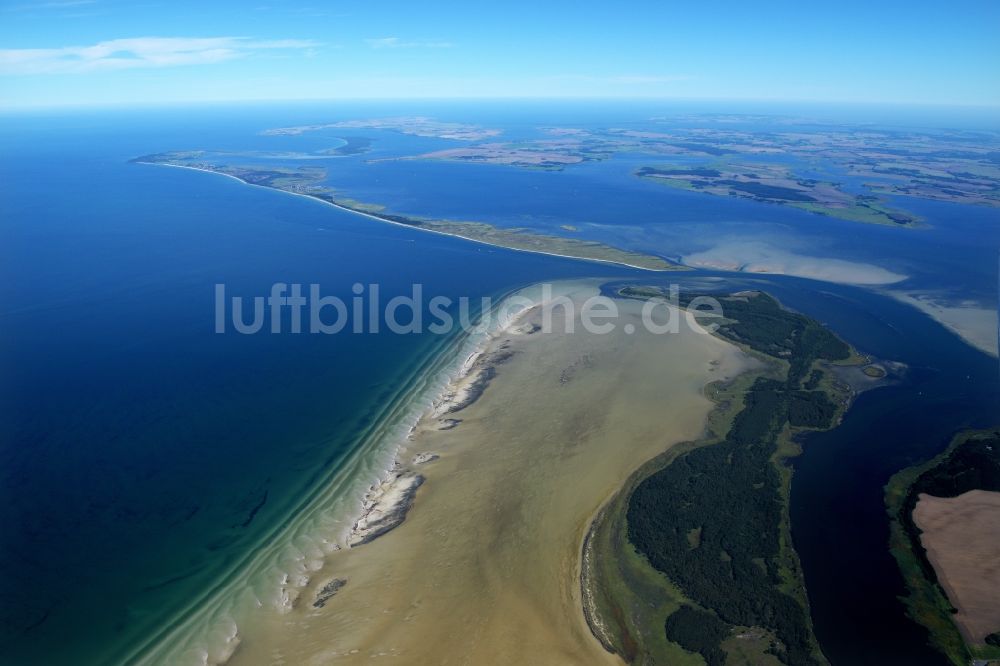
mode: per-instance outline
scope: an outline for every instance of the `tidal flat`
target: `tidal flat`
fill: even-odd
[[[478,400],[456,411],[431,411],[414,432],[405,456],[425,479],[403,524],[375,541],[333,554],[288,614],[262,614],[246,631],[231,663],[357,663],[381,656],[395,656],[409,663],[513,663],[580,664],[620,663],[592,635],[583,616],[580,583],[581,544],[594,515],[640,465],[673,445],[700,437],[713,404],[704,394],[707,382],[731,379],[756,363],[733,345],[682,326],[678,334],[653,334],[640,325],[641,302],[618,300],[621,315],[611,333],[565,332],[562,309],[555,308],[553,330],[537,330],[541,313],[533,309],[523,322],[495,339],[482,358],[492,359],[493,376]],[[586,285],[571,294],[577,304],[597,290]],[[329,581],[341,581],[333,598],[325,595]],[[325,601],[318,609],[311,601],[314,596]]]

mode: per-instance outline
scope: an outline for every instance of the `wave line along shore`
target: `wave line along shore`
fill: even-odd
[[[258,612],[288,613],[296,604],[302,591],[331,554],[368,543],[401,524],[423,478],[414,468],[434,458],[434,453],[422,452],[409,456],[412,434],[423,419],[437,420],[442,430],[453,426],[447,415],[469,398],[469,388],[481,382],[492,361],[484,353],[493,341],[516,326],[521,315],[541,303],[539,289],[535,285],[510,293],[482,317],[490,317],[490,326],[458,337],[417,369],[380,420],[327,481],[316,488],[292,515],[292,520],[263,537],[259,546],[233,567],[221,583],[178,615],[181,619],[126,657],[130,664],[223,664],[233,655],[242,640],[240,626]],[[527,299],[526,305],[502,319],[493,319],[515,295]]]

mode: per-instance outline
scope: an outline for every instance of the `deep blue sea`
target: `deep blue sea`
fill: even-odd
[[[209,588],[328,477],[403,384],[447,340],[435,335],[219,335],[214,332],[214,284],[224,282],[230,295],[265,296],[274,282],[321,284],[325,293],[350,298],[353,283],[379,283],[383,298],[407,293],[416,281],[431,295],[493,296],[541,279],[597,274],[620,275],[629,271],[500,250],[366,220],[307,200],[196,172],[129,164],[132,156],[179,146],[253,142],[257,131],[288,119],[255,114],[163,112],[13,119],[5,123],[2,139],[3,224],[0,233],[0,372],[0,454],[3,593],[2,659],[8,663],[111,663],[132,640],[156,631],[172,611]]]
[[[533,282],[579,277],[649,280],[636,270],[509,251],[375,222],[306,199],[253,187],[217,175],[130,163],[135,156],[170,150],[313,150],[331,137],[259,137],[266,128],[355,118],[417,114],[507,128],[511,135],[533,136],[537,126],[616,126],[671,111],[646,107],[470,105],[418,107],[299,105],[7,114],[0,125],[0,526],[0,664],[118,663],[177,624],[192,608],[218,591],[309,502],[319,496],[358,447],[378,433],[410,390],[456,346],[456,335],[214,333],[215,284],[234,296],[265,296],[275,282],[312,284],[349,301],[353,284],[378,284],[385,300],[422,283],[426,295],[497,297]],[[834,664],[936,663],[898,605],[899,581],[884,549],[885,519],[879,490],[892,471],[941,450],[955,429],[1000,421],[996,360],[974,350],[927,317],[871,289],[787,277],[759,278],[702,272],[769,288],[791,306],[818,317],[863,351],[911,365],[907,383],[863,395],[840,428],[810,439],[793,483],[793,530],[807,576],[818,634]],[[582,236],[678,258],[725,241],[760,241],[799,254],[871,263],[908,276],[905,287],[996,303],[1000,224],[996,210],[906,201],[933,224],[914,231],[848,223],[783,208],[671,190],[629,176],[642,157],[628,156],[555,172],[435,162],[364,162],[371,158],[440,147],[440,140],[355,129],[353,135],[375,138],[373,154],[325,161],[332,183],[351,198],[386,204],[394,211],[556,231],[565,223],[579,227]],[[881,614],[884,632],[856,605],[862,598]],[[891,110],[869,111],[869,122],[902,122]],[[827,110],[840,120],[860,111]],[[981,118],[955,117],[952,124],[976,123]],[[905,123],[931,122],[912,112]]]

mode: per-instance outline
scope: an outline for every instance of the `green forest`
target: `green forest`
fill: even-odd
[[[701,655],[710,666],[726,661],[721,645],[735,627],[764,627],[778,638],[769,649],[781,662],[797,665],[818,664],[806,609],[782,588],[781,556],[785,498],[777,454],[780,435],[787,425],[815,428],[829,428],[838,408],[823,391],[802,389],[803,379],[814,389],[819,379],[811,373],[816,360],[835,361],[849,358],[851,348],[815,321],[782,308],[773,298],[762,293],[736,298],[720,296],[726,320],[717,334],[789,364],[785,380],[759,377],[746,394],[744,405],[722,442],[689,451],[638,484],[627,505],[628,539],[653,567],[666,575],[699,609],[683,606],[668,617],[664,629],[669,640]]]
[[[935,497],[956,497],[972,490],[1000,491],[1000,432],[993,435],[970,439],[950,451],[942,461],[919,476],[908,490],[900,512],[899,519],[911,540],[914,551],[917,555],[925,577],[932,582],[937,582],[937,576],[927,557],[919,537],[920,531],[914,522],[912,515],[920,495],[925,493]]]

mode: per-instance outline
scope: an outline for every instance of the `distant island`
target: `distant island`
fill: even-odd
[[[657,129],[553,127],[537,128],[541,136],[502,141],[503,130],[470,124],[441,121],[422,116],[361,119],[267,129],[260,133],[266,136],[295,136],[327,130],[362,130],[385,131],[462,143],[422,152],[373,158],[369,162],[420,160],[439,160],[556,171],[625,154],[648,155],[658,161],[636,169],[634,175],[642,179],[687,190],[793,207],[804,211],[850,221],[908,228],[922,226],[922,218],[889,202],[888,197],[899,196],[992,207],[1000,207],[1000,134],[953,130],[897,131],[838,125],[800,130],[797,126],[808,122],[800,119],[770,119],[771,131],[762,132],[739,129],[746,117],[717,115],[686,119],[695,124]],[[343,145],[309,154],[313,157],[358,155],[371,149],[372,139],[347,134]],[[191,159],[188,153],[173,152],[174,159]],[[864,179],[846,186],[843,179]],[[653,126],[671,119],[652,119]],[[469,232],[479,237],[482,230]]]
[[[717,115],[685,119],[697,126],[671,127],[658,131],[618,128],[597,129],[569,127],[541,127],[542,137],[503,142],[495,139],[498,133],[466,127],[451,131],[426,125],[427,119],[371,121],[353,121],[332,126],[394,129],[420,135],[468,139],[470,145],[384,159],[395,160],[445,160],[551,170],[559,170],[588,162],[608,159],[620,153],[636,153],[679,161],[661,168],[676,171],[667,177],[677,185],[708,192],[738,196],[769,203],[789,203],[807,211],[853,221],[911,227],[918,222],[918,216],[887,206],[882,197],[899,195],[962,204],[1000,207],[1000,137],[994,132],[965,132],[957,130],[895,131],[840,125],[802,131],[796,126],[808,123],[800,119],[769,119],[774,131],[758,132],[738,128],[748,118]],[[757,163],[758,158],[790,157],[813,169],[831,166],[847,177],[866,179],[861,185],[867,194],[848,194],[836,183],[793,175],[787,167]],[[751,180],[772,181],[771,187],[785,187],[796,192],[781,192],[744,184]],[[698,171],[719,171],[719,176],[698,175]],[[692,169],[691,178],[681,179],[683,169]],[[657,176],[640,170],[639,177]],[[726,187],[722,180],[741,184]]]
[[[414,160],[444,160],[557,170],[569,165],[578,164],[593,158],[580,152],[566,150],[564,146],[539,143],[528,145],[496,143],[484,143],[471,146],[444,149],[414,156],[405,157],[385,158],[386,161]]]
[[[344,144],[324,151],[325,154],[340,156],[349,156],[361,154],[369,151],[373,140],[362,137],[349,136],[343,138]]]
[[[438,220],[419,218],[386,212],[381,205],[360,202],[338,195],[334,189],[323,184],[327,174],[323,167],[240,166],[216,164],[205,160],[205,153],[198,151],[177,151],[142,156],[131,160],[136,163],[150,164],[186,168],[229,176],[247,184],[265,187],[318,200],[344,210],[383,222],[402,225],[425,231],[459,237],[467,240],[509,249],[593,261],[617,264],[651,271],[684,270],[682,266],[655,255],[629,251],[593,241],[543,234],[520,228],[503,228],[482,222]]]
[[[723,303],[725,319],[716,333],[761,361],[757,370],[711,385],[709,395],[716,403],[704,439],[675,447],[639,469],[595,519],[584,545],[582,579],[587,618],[593,632],[606,648],[633,664],[687,663],[685,655],[696,652],[708,666],[731,664],[827,664],[813,633],[800,566],[789,535],[788,498],[792,473],[785,461],[798,455],[797,433],[834,427],[849,404],[853,392],[830,372],[831,365],[850,365],[860,376],[864,358],[814,320],[782,308],[776,300],[760,291],[712,295]],[[663,296],[659,288],[627,287],[619,295],[641,299]],[[686,308],[693,295],[681,299]]]
[[[635,173],[640,177],[671,186],[715,195],[739,197],[767,203],[784,204],[807,211],[847,220],[880,224],[912,226],[917,223],[916,217],[880,204],[877,197],[866,195],[855,195],[844,192],[837,184],[796,176],[789,168],[775,165],[747,164],[729,164],[718,168],[654,167],[642,167]]]
[[[902,470],[892,478],[886,488],[886,502],[891,524],[890,547],[904,577],[909,593],[905,601],[909,615],[930,631],[930,642],[956,666],[964,666],[974,659],[1000,659],[1000,573],[997,569],[1000,536],[1000,430],[966,432],[958,435],[946,451],[927,462]]]
[[[485,128],[461,123],[443,122],[424,117],[395,117],[390,118],[343,121],[323,124],[296,126],[265,130],[262,135],[296,135],[328,129],[366,129],[389,130],[416,136],[469,141],[481,140],[501,134],[502,130]]]

